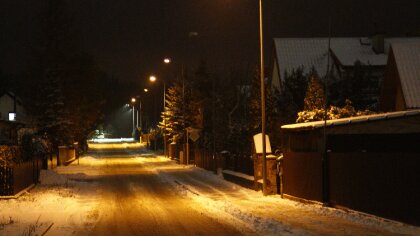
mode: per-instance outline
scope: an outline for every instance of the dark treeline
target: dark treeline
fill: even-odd
[[[91,134],[104,119],[104,114],[114,109],[127,100],[127,95],[135,86],[122,83],[116,78],[107,74],[98,67],[93,57],[83,51],[79,45],[79,36],[74,26],[71,15],[64,0],[45,0],[42,5],[42,10],[37,18],[37,37],[27,46],[31,48],[31,55],[26,70],[14,75],[0,73],[0,86],[2,94],[9,91],[14,93],[19,97],[31,119],[26,126],[36,130],[34,134],[47,139],[55,148],[59,145],[68,145],[77,142],[84,145]]]

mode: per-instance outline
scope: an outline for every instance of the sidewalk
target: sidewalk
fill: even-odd
[[[173,180],[185,194],[195,202],[203,205],[208,211],[220,216],[225,213],[225,220],[241,222],[266,235],[380,235],[420,235],[420,228],[394,221],[354,211],[347,211],[328,207],[324,207],[320,204],[310,204],[284,199],[277,195],[263,197],[261,191],[256,191],[242,187],[227,181],[213,173],[197,167],[180,165],[181,172],[166,172],[164,166],[154,167],[158,169],[162,167],[161,174]],[[223,171],[223,175],[249,184],[253,181],[253,177],[230,171]]]

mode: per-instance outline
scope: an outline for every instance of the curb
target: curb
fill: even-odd
[[[73,158],[69,160],[68,160],[63,163],[65,167],[66,166],[67,166],[71,164],[79,158]]]
[[[22,190],[16,194],[15,195],[7,196],[0,196],[0,200],[2,199],[6,200],[11,199],[16,199],[34,187],[35,187],[35,184],[31,184],[31,185]]]
[[[239,185],[246,188],[258,191],[261,187],[262,185],[254,180],[254,176],[249,176],[242,173],[230,171],[223,170],[222,172],[223,176],[224,179],[228,181]]]

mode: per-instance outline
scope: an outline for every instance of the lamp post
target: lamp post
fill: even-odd
[[[137,111],[136,126],[137,130],[139,130],[139,127],[141,131],[142,129],[142,105],[141,101],[140,96],[136,96],[138,100],[139,104],[139,107]],[[131,100],[131,101],[133,105],[133,109],[135,108],[135,104],[137,100],[136,99],[134,96]]]
[[[267,195],[267,184],[266,161],[266,125],[265,102],[265,92],[264,69],[263,46],[263,17],[262,0],[259,0],[259,12],[260,44],[260,66],[261,100],[261,108],[262,130],[262,158],[263,164],[262,162],[263,186],[263,196]]]
[[[266,190],[267,186],[266,159],[266,125],[265,102],[265,87],[264,74],[263,39],[263,0],[259,0],[259,23],[260,55],[260,72],[261,94],[261,124],[262,136],[261,134],[262,140],[262,164],[263,186],[263,196],[267,195],[267,191]]]
[[[135,133],[135,127],[136,129],[135,122],[135,108],[134,104],[136,101],[137,100],[133,97],[132,99],[131,97],[132,108],[132,112],[133,116],[132,117],[132,136],[134,139]]]
[[[164,119],[164,131],[163,135],[164,141],[164,156],[166,157],[168,156],[167,151],[167,145],[166,128],[166,94],[166,84],[164,80],[163,79],[164,91],[163,105]],[[171,59],[169,58],[164,58],[164,60],[163,60],[165,64],[169,64],[171,63]]]
[[[166,147],[166,121],[165,117],[166,113],[166,84],[165,80],[162,80],[163,86],[163,106],[164,120],[163,118],[164,124],[163,138],[164,140],[164,154],[165,158],[167,156]],[[156,82],[157,80],[156,76],[153,75],[149,77],[149,80],[152,82]],[[165,64],[169,64],[170,63],[170,59],[169,58],[165,58],[164,61]]]

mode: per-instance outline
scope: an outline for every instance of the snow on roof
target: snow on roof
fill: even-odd
[[[403,43],[399,42],[393,43],[391,45],[397,68],[405,100],[406,106],[409,109],[416,108],[420,108],[420,40],[416,42],[409,42]]]
[[[372,49],[372,44],[363,43],[360,38],[337,38],[331,40],[331,50],[343,66],[353,66],[356,61],[360,61],[363,64],[368,65],[381,66],[385,66],[387,62],[387,54],[376,54]]]
[[[280,76],[283,76],[285,71],[289,72],[293,69],[303,66],[306,73],[313,67],[314,67],[320,76],[326,75],[328,44],[328,38],[275,38],[274,43],[278,66],[280,71]],[[331,38],[331,50],[342,66],[353,66],[357,60],[366,65],[385,66],[387,62],[388,53],[390,45],[397,42],[419,42],[420,38],[384,38],[384,45],[385,53],[381,54],[377,54],[373,51],[370,39],[368,38],[353,37],[351,38]]]
[[[343,125],[358,123],[373,121],[390,119],[395,118],[411,116],[420,115],[420,109],[418,110],[413,110],[393,112],[384,113],[354,117],[345,118],[332,120],[326,120],[326,126],[329,127]],[[302,123],[285,125],[281,126],[282,129],[294,130],[310,130],[324,127],[324,121],[315,121],[313,122]]]
[[[306,72],[313,66],[320,75],[324,75],[326,71],[327,61],[328,41],[324,38],[274,38],[275,51],[277,56],[277,62],[279,67],[280,73],[282,77],[285,71],[289,72],[293,69],[303,66]]]

